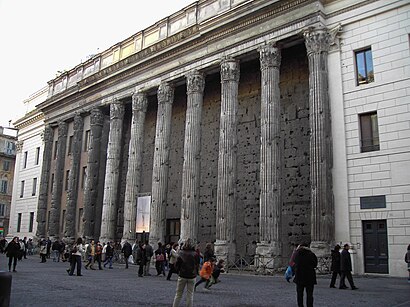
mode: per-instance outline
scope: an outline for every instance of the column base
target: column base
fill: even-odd
[[[274,269],[280,268],[282,264],[282,258],[281,256],[282,246],[280,242],[274,242],[270,243],[266,242],[262,242],[257,244],[255,259],[255,265],[258,273],[272,273]]]
[[[227,265],[233,264],[235,262],[236,254],[236,244],[234,243],[230,243],[225,240],[217,240],[214,244],[214,249],[215,255],[218,260],[223,259]]]
[[[326,274],[330,272],[331,260],[331,249],[330,244],[324,241],[312,241],[310,245],[310,248],[315,255],[317,256],[318,262],[317,268],[317,272],[322,274]]]

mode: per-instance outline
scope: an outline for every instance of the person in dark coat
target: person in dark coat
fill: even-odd
[[[17,260],[20,253],[20,246],[18,237],[14,237],[12,241],[9,243],[5,249],[6,255],[9,259],[8,265],[9,269],[9,272],[11,272],[11,265],[13,261],[13,272],[17,272],[16,270]]]
[[[128,269],[129,265],[128,264],[128,260],[130,256],[132,253],[132,248],[131,244],[127,241],[125,241],[122,248],[122,252],[124,255],[125,263],[126,267],[124,268]]]
[[[297,295],[297,302],[299,307],[303,307],[303,296],[305,288],[307,297],[306,299],[307,307],[313,307],[313,295],[314,285],[317,284],[315,268],[316,268],[318,263],[316,255],[307,247],[307,244],[301,244],[298,249],[294,259],[295,266],[295,277],[293,281],[296,283]]]
[[[339,289],[346,289],[348,288],[345,283],[345,278],[346,276],[348,280],[352,290],[354,290],[358,289],[354,284],[354,282],[351,274],[352,268],[351,257],[349,251],[349,244],[345,244],[343,249],[341,253],[341,276],[340,285]]]
[[[331,252],[331,267],[332,275],[331,279],[330,288],[336,288],[335,286],[336,278],[338,277],[336,276],[341,274],[340,272],[341,260],[340,249],[340,245],[337,244]]]
[[[208,242],[206,245],[204,253],[203,262],[207,262],[208,261],[212,258],[216,258],[214,252],[213,247],[212,249],[212,244]]]

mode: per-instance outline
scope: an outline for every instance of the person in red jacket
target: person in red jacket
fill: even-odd
[[[209,290],[209,286],[211,285],[211,280],[213,279],[212,274],[213,273],[216,260],[214,257],[210,257],[209,260],[204,263],[201,269],[200,274],[201,279],[195,284],[195,289],[196,289],[198,285],[204,282],[206,282],[205,287],[205,289]]]

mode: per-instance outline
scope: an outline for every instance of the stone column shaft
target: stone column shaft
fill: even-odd
[[[77,114],[74,119],[74,129],[72,149],[72,160],[71,167],[69,175],[69,185],[67,197],[66,213],[65,218],[65,227],[66,225],[64,236],[67,242],[73,243],[75,241],[76,227],[76,215],[78,192],[79,171],[80,171],[81,154],[83,134],[83,129],[84,123],[83,119],[81,115]]]
[[[152,188],[150,224],[150,233],[149,240],[151,245],[155,247],[158,242],[164,243],[165,238],[167,194],[168,182],[169,160],[171,126],[172,106],[174,95],[174,88],[165,82],[160,84],[158,91],[158,106],[156,126],[155,147],[153,163]]]
[[[317,29],[315,30],[309,30],[304,33],[309,63],[309,81],[310,93],[309,97],[310,123],[311,136],[310,141],[310,161],[311,165],[310,170],[311,194],[311,233],[312,247],[325,248],[327,253],[329,245],[333,239],[334,235],[334,210],[332,188],[332,178],[331,174],[332,164],[331,127],[330,110],[328,92],[328,74],[327,57],[329,48],[332,40],[332,36],[327,29]]]
[[[56,166],[52,191],[51,204],[48,229],[48,234],[52,240],[59,237],[60,231],[60,223],[61,205],[62,191],[64,186],[65,160],[66,154],[67,132],[67,123],[62,121],[58,125],[58,136],[57,147]]]
[[[187,106],[185,127],[184,150],[184,158],[182,178],[181,222],[181,239],[185,240],[188,238],[198,240],[199,204],[200,163],[201,137],[201,125],[202,113],[203,95],[205,83],[204,76],[196,70],[187,75]]]
[[[260,164],[260,243],[257,249],[257,253],[261,255],[271,257],[276,255],[280,255],[281,250],[280,246],[281,238],[281,200],[280,167],[281,160],[280,137],[280,96],[279,81],[281,56],[280,51],[274,44],[271,43],[260,47],[261,77],[261,141]]]
[[[240,72],[239,62],[228,57],[221,62],[221,106],[218,169],[217,204],[215,253],[218,257],[233,260],[235,259],[236,249],[235,241],[236,237],[236,190],[237,168],[237,122],[238,100],[238,87]]]
[[[79,234],[89,240],[94,238],[94,229],[96,214],[95,210],[97,203],[99,178],[100,158],[101,141],[104,116],[101,110],[96,108],[91,111],[90,118],[90,137],[88,149],[88,156],[86,174],[84,189],[84,198],[82,222],[83,222],[83,234]]]
[[[47,231],[46,227],[47,211],[48,197],[50,174],[50,170],[52,157],[53,139],[54,134],[51,126],[47,125],[45,128],[42,136],[44,144],[43,154],[43,158],[39,190],[39,194],[37,212],[37,230],[36,235],[38,239],[46,237]]]
[[[132,114],[131,135],[130,139],[126,190],[125,194],[124,213],[124,220],[123,239],[131,241],[135,240],[136,226],[136,205],[137,195],[140,191],[142,166],[142,159],[144,140],[144,127],[148,101],[145,93],[140,92],[133,95],[132,100]]]
[[[114,100],[110,105],[110,126],[109,139],[107,151],[107,164],[105,176],[105,181],[103,202],[102,219],[100,240],[107,242],[108,241],[114,241],[116,229],[117,211],[118,192],[119,174],[120,170],[121,152],[122,133],[123,127],[124,107],[122,103],[116,100]]]

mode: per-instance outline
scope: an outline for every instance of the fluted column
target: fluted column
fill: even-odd
[[[174,95],[174,88],[166,82],[164,82],[159,85],[157,96],[158,96],[158,106],[156,126],[155,147],[153,162],[152,189],[150,223],[150,233],[149,240],[151,245],[155,247],[158,242],[164,243],[165,238],[167,193],[168,185],[169,158],[170,146],[171,124],[172,106]]]
[[[311,201],[311,246],[319,257],[329,255],[330,249],[330,244],[334,238],[334,209],[331,172],[332,166],[331,129],[330,107],[328,93],[328,71],[327,58],[329,49],[334,36],[325,28],[323,29],[311,29],[305,32],[304,34],[309,64],[309,85],[310,91],[309,95],[310,125],[311,134],[310,141],[310,165]]]
[[[75,240],[76,228],[76,213],[78,193],[78,186],[81,157],[82,142],[83,136],[83,130],[84,122],[82,116],[78,113],[74,118],[74,129],[72,149],[72,160],[71,167],[69,175],[69,184],[67,196],[67,200],[65,220],[65,226],[66,226],[64,235],[66,243],[67,242],[73,243]]]
[[[105,178],[101,229],[100,240],[105,242],[109,241],[113,241],[115,237],[117,214],[118,190],[121,155],[121,148],[124,112],[124,106],[119,100],[114,100],[110,105],[110,128],[107,152],[107,160]]]
[[[181,239],[185,239],[189,238],[197,240],[198,235],[199,205],[200,162],[201,138],[201,123],[202,113],[203,95],[205,83],[204,76],[196,70],[187,75],[187,106],[185,126],[184,157],[182,179],[181,219]]]
[[[123,240],[135,240],[136,226],[136,203],[137,195],[140,191],[141,183],[142,159],[144,140],[144,127],[148,101],[145,93],[139,92],[132,95],[132,118],[131,131],[129,151],[126,191],[125,193],[124,216]]]
[[[96,208],[97,204],[99,176],[101,140],[102,136],[102,131],[104,120],[104,116],[102,112],[98,107],[91,110],[90,119],[90,137],[88,149],[88,156],[86,174],[84,189],[84,193],[83,214],[81,222],[83,222],[83,234],[79,235],[89,239],[94,238],[94,231]]]
[[[221,105],[218,168],[217,202],[216,223],[216,232],[215,253],[218,258],[227,259],[231,261],[235,260],[236,252],[236,190],[237,168],[237,122],[238,100],[238,89],[240,73],[240,69],[239,62],[231,58],[226,58],[221,63]]]
[[[67,123],[61,120],[58,124],[58,138],[57,145],[56,166],[53,185],[52,189],[51,204],[48,228],[48,235],[53,239],[59,237],[60,231],[60,224],[61,204],[62,192],[64,184],[65,162],[66,155],[67,133]]]
[[[46,237],[47,233],[46,225],[47,213],[48,196],[50,175],[50,170],[52,158],[53,138],[54,135],[52,127],[50,125],[46,125],[42,137],[44,143],[43,156],[41,175],[39,190],[39,194],[37,210],[37,226],[36,237],[39,239]]]
[[[259,50],[260,54],[261,74],[261,141],[260,164],[260,219],[259,224],[260,234],[260,242],[257,247],[256,253],[260,258],[260,264],[271,266],[279,265],[279,259],[274,257],[281,255],[281,203],[280,164],[281,160],[280,149],[280,96],[279,81],[281,57],[280,49],[272,42],[263,46]]]

